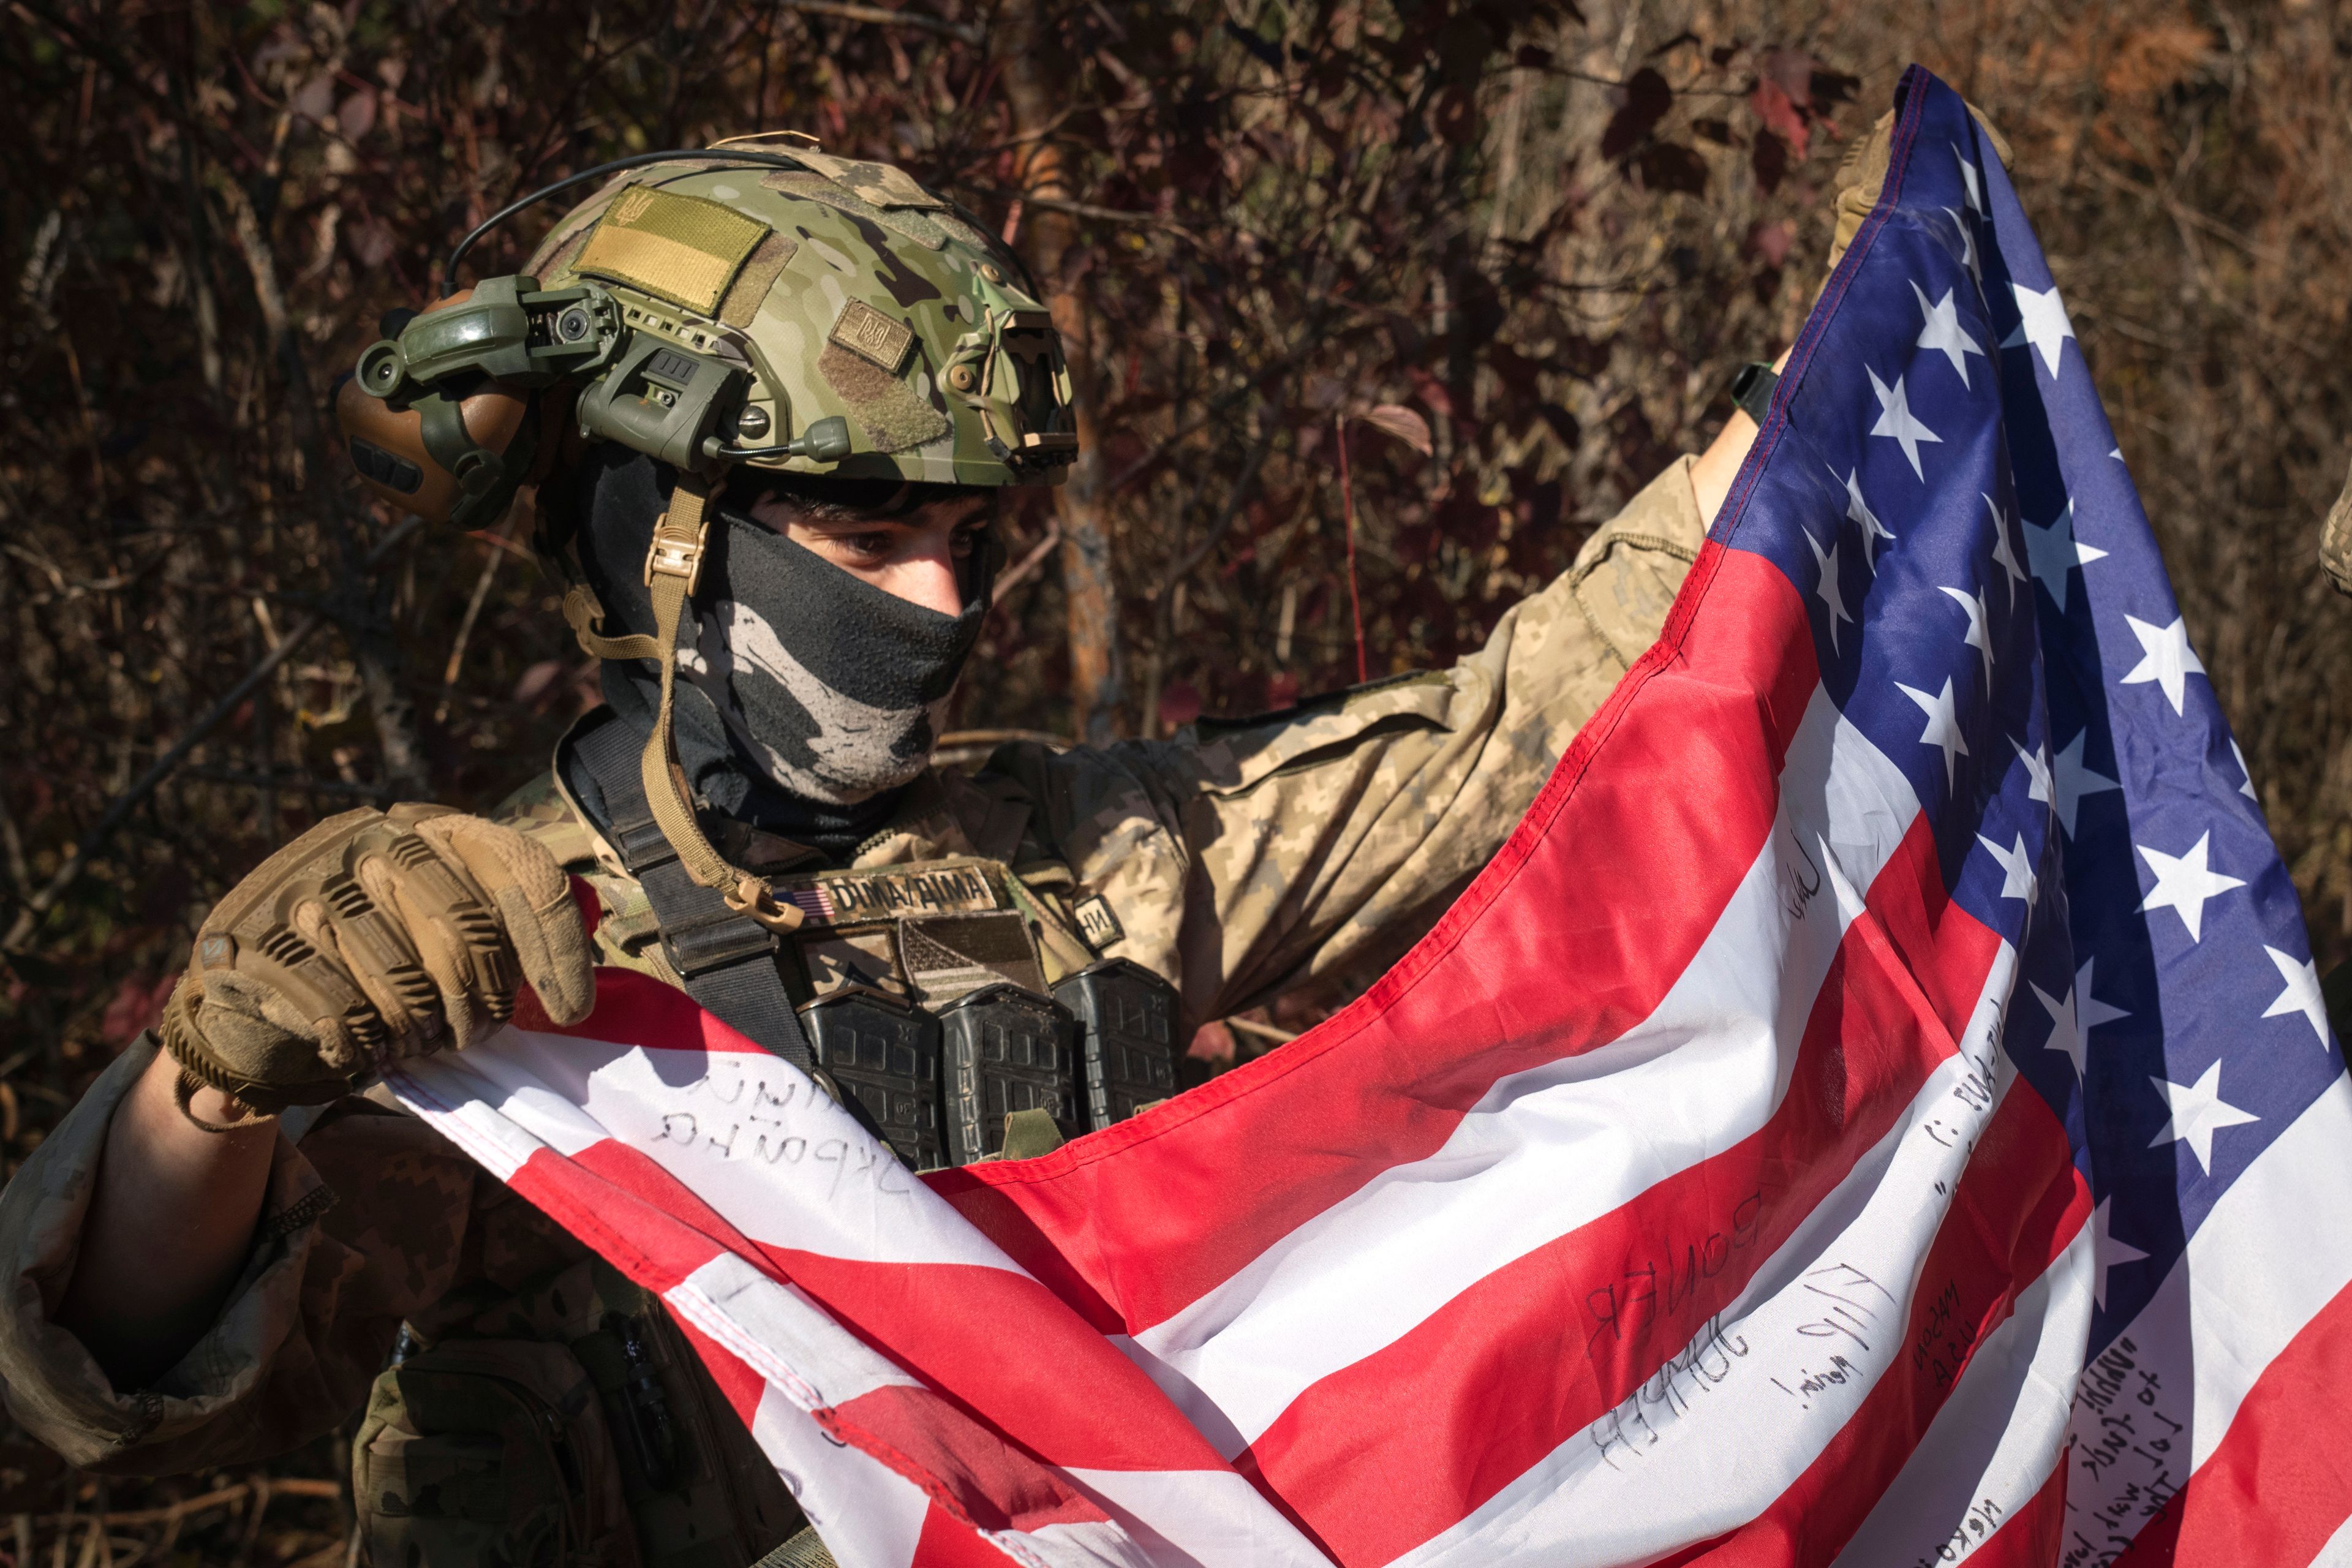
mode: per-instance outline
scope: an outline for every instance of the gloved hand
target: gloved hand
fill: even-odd
[[[2324,520],[2319,547],[2319,562],[2334,587],[2339,592],[2352,595],[2352,476],[2347,476],[2347,483]]]
[[[318,825],[258,866],[217,905],[200,930],[190,968],[165,1006],[162,1040],[190,1079],[223,1090],[258,1112],[327,1101],[349,1091],[386,1061],[469,1044],[511,1015],[519,984],[528,980],[551,1020],[563,1025],[585,1016],[593,1002],[589,939],[562,870],[542,846],[481,818],[430,805],[400,805],[386,813],[362,807]]]
[[[1866,137],[1853,144],[1842,162],[1833,181],[1835,195],[1830,216],[1834,232],[1823,273],[1824,279],[1835,268],[1881,195],[1890,163],[1893,110],[1881,116]],[[1968,110],[2005,168],[2012,162],[2010,143],[1972,103]]]

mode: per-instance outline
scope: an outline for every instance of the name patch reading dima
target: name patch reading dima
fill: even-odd
[[[798,907],[809,922],[823,925],[845,925],[917,915],[982,912],[1003,907],[994,884],[977,866],[951,865],[918,871],[868,871],[782,880],[775,885],[778,894]]]

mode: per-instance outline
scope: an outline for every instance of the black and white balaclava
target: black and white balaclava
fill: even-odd
[[[871,585],[715,497],[707,557],[692,604],[697,626],[680,643],[675,718],[680,762],[695,792],[712,808],[844,858],[890,816],[899,790],[922,772],[943,722],[948,700],[986,616],[997,559],[994,541],[984,536],[963,573],[961,613],[950,617]],[[583,496],[579,550],[583,572],[605,609],[605,632],[651,632],[654,619],[641,565],[669,489],[670,472],[644,457],[611,448]],[[650,660],[605,660],[602,682],[607,703],[642,732],[649,732],[659,706],[658,668]]]

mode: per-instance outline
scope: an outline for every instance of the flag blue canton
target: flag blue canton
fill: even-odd
[[[2014,1070],[2061,1118],[2095,1201],[2095,1356],[2141,1310],[2226,1189],[2344,1070],[2321,1000],[2298,901],[2180,612],[2057,289],[2000,161],[1956,93],[1917,71],[1906,83],[1917,128],[1887,175],[1901,199],[1874,214],[1829,284],[1837,308],[1818,311],[1796,347],[1742,485],[1717,523],[1721,542],[1769,559],[1805,596],[1824,688],[1849,724],[1902,770],[1921,803],[1952,900],[2019,950],[2021,980],[1998,1032]]]

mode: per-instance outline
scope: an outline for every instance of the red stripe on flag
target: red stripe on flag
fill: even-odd
[[[650,1289],[663,1293],[725,1250],[759,1262],[758,1247],[646,1153],[605,1139],[568,1158],[549,1148],[535,1152],[509,1181],[513,1189]]]
[[[865,1262],[761,1246],[748,1239],[648,1155],[607,1140],[590,1146],[570,1162],[550,1151],[532,1155],[513,1181],[516,1191],[575,1232],[646,1288],[664,1293],[725,1250],[772,1279],[795,1284],[859,1341],[1055,1464],[1110,1470],[1224,1469],[1226,1463],[1139,1368],[1038,1282],[1008,1270],[971,1265]],[[1073,1397],[1039,1398],[1033,1369],[1051,1364]],[[1007,1342],[1007,1324],[1020,1324],[1018,1346]]]
[[[859,1265],[755,1248],[646,1156],[609,1141],[583,1150],[576,1162],[542,1151],[518,1171],[515,1188],[650,1289],[665,1292],[726,1249],[776,1279],[791,1279],[823,1303],[822,1288],[860,1292],[865,1314],[835,1321],[893,1360],[894,1346],[874,1331],[878,1321],[905,1331],[935,1333],[948,1344],[917,1347],[969,1385],[977,1376],[984,1417],[933,1389],[899,1386],[873,1390],[813,1415],[830,1435],[894,1469],[954,1516],[992,1531],[1106,1519],[1100,1509],[1055,1476],[1047,1461],[1018,1446],[1027,1437],[1057,1450],[1053,1462],[1141,1468],[1162,1455],[1139,1456],[1139,1445],[1186,1450],[1193,1468],[1224,1468],[1217,1457],[1140,1372],[1034,1283],[1003,1271],[964,1266]],[[746,1426],[754,1421],[766,1384],[761,1375],[685,1318],[673,1314]],[[978,1374],[971,1351],[980,1331],[1012,1321],[1024,1325],[1023,1356],[1008,1358],[1001,1332],[993,1337],[994,1376]],[[1040,1355],[1074,1378],[1087,1397],[1036,1399],[1029,1355]],[[693,1228],[688,1215],[736,1243],[729,1247]],[[818,1289],[798,1276],[802,1264],[825,1276]],[[951,1300],[966,1314],[961,1328],[944,1321]]]
[[[672,1312],[671,1319],[709,1372],[714,1382],[747,1430],[753,1428],[769,1385],[763,1374],[685,1317]]]
[[[2053,1568],[2058,1563],[2066,1524],[2066,1466],[2063,1454],[2044,1484],[2024,1506],[2000,1524],[1991,1538],[1967,1559],[1978,1568]]]
[[[1225,1280],[1268,1247],[1389,1169],[1433,1153],[1498,1078],[1605,1044],[1653,1011],[1696,953],[1772,829],[1782,761],[1818,685],[1810,624],[1797,590],[1769,560],[1709,544],[1685,588],[1673,626],[1577,737],[1510,840],[1427,937],[1363,997],[1305,1037],[1147,1113],[1033,1161],[973,1166],[926,1177],[1025,1268],[1055,1281],[1097,1322],[1105,1317],[1046,1258],[1058,1254],[1130,1332],[1162,1321]],[[1693,603],[1714,598],[1706,637],[1678,640]],[[1508,889],[1510,919],[1485,919]],[[1559,984],[1565,955],[1572,955],[1575,985]],[[1242,1203],[1231,1177],[1250,1172]]]
[[[1671,1561],[1723,1568],[1806,1568],[1829,1563],[1861,1525],[1910,1457],[1984,1338],[2011,1315],[2016,1294],[2043,1275],[2074,1239],[2091,1213],[2090,1194],[2072,1163],[2066,1133],[2041,1096],[2021,1082],[2004,1099],[1983,1131],[1921,1268],[1897,1357],[1804,1473],[1757,1519],[1713,1544]]]
[[[2310,1563],[2352,1513],[2352,1287],[2332,1298],[2260,1373],[2216,1448],[2116,1562],[2116,1568],[2252,1564],[2285,1568]],[[2200,1310],[2228,1312],[2219,1297],[2199,1304]],[[2260,1280],[2239,1280],[2235,1289],[2260,1289]],[[2217,1291],[2233,1283],[2219,1280],[2207,1288]]]
[[[1226,1470],[1226,1462],[1140,1369],[1034,1280],[1003,1269],[967,1265],[867,1263],[771,1247],[764,1255],[771,1272],[791,1279],[850,1331],[950,1400],[994,1423],[1011,1439],[1060,1466],[1103,1470]],[[1050,1386],[1039,1386],[1040,1368],[1051,1369]]]
[[[814,1415],[828,1433],[877,1457],[889,1456],[894,1468],[923,1488],[936,1506],[980,1529],[1031,1531],[1056,1523],[1106,1522],[1108,1515],[1045,1465],[929,1390],[900,1385],[876,1389]]]
[[[1965,1021],[2000,940],[1947,898],[1930,844],[1923,856],[1906,846],[1872,887],[1866,914],[1852,922],[1812,1005],[1788,1089],[1765,1126],[1729,1150],[1667,1177],[1614,1211],[1490,1273],[1393,1343],[1305,1390],[1251,1447],[1248,1466],[1340,1562],[1383,1563],[1456,1524],[1563,1443],[1589,1431],[1604,1452],[1613,1440],[1598,1425],[1674,1356],[1683,1352],[1906,1109],[1930,1073],[1956,1051],[1956,1019]],[[1885,931],[1888,923],[1933,933],[1933,947],[1898,957]],[[1909,837],[1926,842],[1930,828],[1922,816]],[[1966,992],[1968,1009],[1939,999]]]
[[[1097,1504],[985,1425],[929,1390],[895,1385],[875,1390],[812,1414],[832,1441],[856,1448],[919,1488],[931,1501],[924,1533],[928,1539],[935,1519],[987,1554],[978,1561],[1002,1563],[1003,1552],[973,1535],[976,1529],[1027,1531],[1055,1523],[1104,1522],[1109,1518]],[[682,1316],[673,1318],[746,1427],[753,1426],[769,1385],[759,1372]]]
[[[548,1016],[535,994],[527,986],[519,991],[511,1025],[527,1032],[559,1035],[677,1050],[706,1050],[712,1053],[767,1056],[772,1054],[698,1006],[687,993],[649,975],[617,967],[600,967],[596,973],[595,1005],[589,1016],[571,1026],[557,1026]]]

